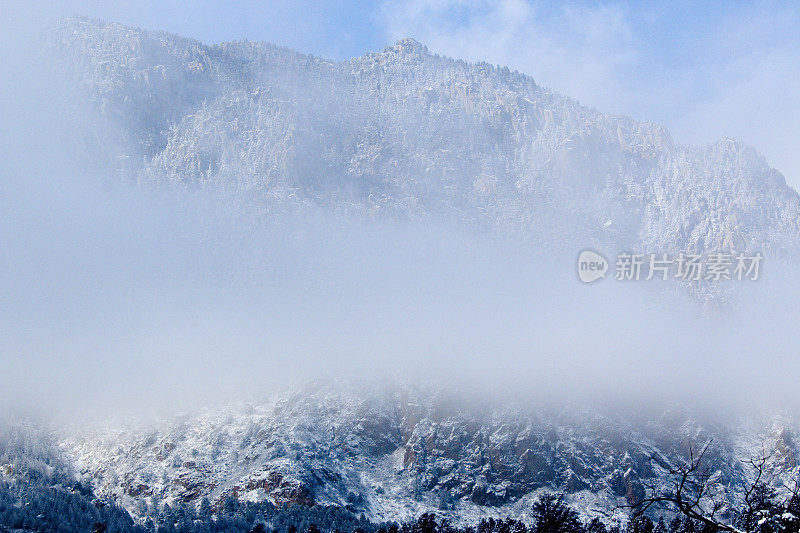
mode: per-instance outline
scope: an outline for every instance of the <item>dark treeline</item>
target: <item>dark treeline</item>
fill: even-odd
[[[123,509],[92,498],[89,490],[68,490],[62,486],[38,491],[5,483],[0,488],[0,532],[16,530],[108,533],[118,532],[155,533],[385,533],[721,533],[719,529],[688,517],[674,516],[668,519],[663,517],[635,516],[624,525],[608,525],[598,517],[583,522],[578,513],[566,503],[562,495],[544,494],[532,506],[529,521],[487,518],[474,525],[456,527],[448,520],[431,513],[424,514],[414,521],[402,523],[375,523],[348,510],[336,507],[277,507],[269,503],[244,502],[231,498],[214,507],[205,499],[198,505],[164,505],[142,523],[137,523]],[[788,505],[774,505],[774,495],[766,494],[756,513],[738,513],[731,523],[738,530],[749,533],[771,533],[796,532],[800,527],[800,506],[794,497]],[[18,496],[24,496],[24,504],[20,505]]]

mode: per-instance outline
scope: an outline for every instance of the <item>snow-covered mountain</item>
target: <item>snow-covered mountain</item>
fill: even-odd
[[[249,205],[265,209],[312,204],[337,211],[418,217],[439,217],[508,231],[532,241],[604,248],[666,252],[682,250],[777,252],[795,247],[800,229],[800,198],[753,148],[728,138],[704,147],[681,146],[660,126],[602,113],[536,84],[532,78],[509,69],[440,57],[410,38],[384,50],[339,63],[267,44],[246,41],[207,45],[178,36],[85,19],[67,19],[55,26],[50,37],[60,69],[71,77],[111,129],[86,135],[86,153],[129,180],[179,187],[223,189]]]
[[[618,410],[570,407],[548,408],[533,403],[472,400],[451,390],[412,386],[373,386],[309,385],[264,402],[236,404],[180,417],[146,429],[107,429],[63,441],[62,446],[98,494],[142,516],[162,503],[211,501],[212,505],[230,496],[250,501],[270,501],[278,505],[337,506],[376,520],[410,519],[430,510],[466,521],[489,515],[526,517],[530,504],[541,491],[564,491],[584,514],[610,516],[616,507],[636,502],[645,495],[645,485],[668,481],[667,468],[678,465],[713,439],[705,464],[715,473],[715,487],[731,505],[740,505],[749,473],[745,461],[765,452],[772,453],[770,468],[785,476],[797,473],[798,444],[793,422],[776,418],[766,424],[739,421],[725,424],[675,408],[660,411],[640,407],[622,416]]]
[[[99,120],[80,134],[84,154],[120,179],[146,186],[220,190],[262,213],[316,206],[336,212],[405,218],[438,218],[509,233],[531,242],[614,250],[785,253],[796,249],[800,232],[800,198],[754,149],[728,138],[703,148],[678,145],[663,127],[602,113],[536,84],[530,77],[504,68],[440,57],[410,38],[378,52],[339,63],[263,43],[239,42],[206,45],[186,38],[85,19],[67,19],[54,26],[49,37],[58,68],[74,82]],[[113,429],[65,438],[60,445],[96,494],[116,501],[136,516],[144,516],[162,502],[222,502],[228,496],[285,505],[336,505],[375,518],[403,519],[433,508],[460,518],[490,514],[523,516],[540,490],[563,490],[584,513],[605,512],[643,497],[643,480],[661,482],[669,468],[713,438],[708,461],[715,473],[715,486],[733,504],[740,503],[747,473],[743,461],[763,445],[775,451],[772,467],[783,473],[796,472],[797,442],[792,421],[761,425],[722,422],[680,410],[619,412],[586,406],[556,409],[527,404],[475,403],[440,390],[406,387],[352,389],[307,387],[265,402],[218,407],[143,430]]]

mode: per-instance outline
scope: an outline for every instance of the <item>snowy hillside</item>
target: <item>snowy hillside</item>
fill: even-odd
[[[68,19],[56,25],[50,37],[61,66],[112,129],[113,134],[88,133],[86,153],[105,158],[123,179],[185,188],[218,188],[230,192],[244,204],[269,210],[313,204],[337,211],[414,217],[439,217],[510,232],[532,241],[587,247],[668,252],[681,250],[777,252],[795,247],[800,226],[799,197],[753,148],[727,138],[704,148],[679,145],[661,126],[603,114],[538,85],[532,78],[502,67],[468,63],[431,54],[424,45],[408,38],[379,52],[336,63],[267,44],[244,41],[210,45],[177,36],[84,19]]]
[[[411,387],[346,387],[313,385],[277,397],[268,402],[214,408],[197,415],[179,417],[147,431],[112,429],[65,441],[62,445],[97,492],[140,516],[166,502],[198,503],[204,498],[219,503],[229,496],[249,501],[270,501],[278,505],[335,505],[377,520],[409,519],[431,510],[465,521],[488,515],[524,517],[536,495],[543,490],[564,491],[585,515],[607,514],[619,505],[636,502],[644,496],[644,483],[666,481],[666,468],[687,458],[691,446],[695,451],[713,438],[707,465],[716,473],[716,487],[732,505],[740,503],[747,475],[744,461],[765,449],[774,451],[772,468],[783,474],[795,472],[798,449],[793,426],[787,421],[764,427],[740,423],[727,425],[699,419],[680,409],[642,412],[624,416],[599,409],[564,408],[556,410],[533,405],[497,403],[481,407],[452,392]]]

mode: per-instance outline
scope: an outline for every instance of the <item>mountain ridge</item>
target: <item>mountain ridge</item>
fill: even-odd
[[[443,217],[513,233],[533,242],[623,250],[666,252],[762,251],[778,255],[795,250],[800,229],[800,201],[797,194],[754,148],[728,138],[699,148],[676,144],[664,127],[619,116],[606,115],[536,84],[531,77],[500,67],[441,57],[415,41],[403,40],[380,51],[336,63],[273,45],[240,40],[208,46],[192,40],[90,21],[70,19],[58,24],[52,36],[67,59],[66,68],[102,114],[115,124],[116,150],[131,163],[121,171],[126,179],[159,186],[220,189],[270,209],[288,205],[318,205],[337,211],[418,218]]]

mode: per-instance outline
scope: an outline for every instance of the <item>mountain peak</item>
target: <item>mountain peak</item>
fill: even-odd
[[[396,42],[394,46],[389,49],[393,50],[404,55],[431,55],[427,47],[415,39],[410,37],[407,37]]]

